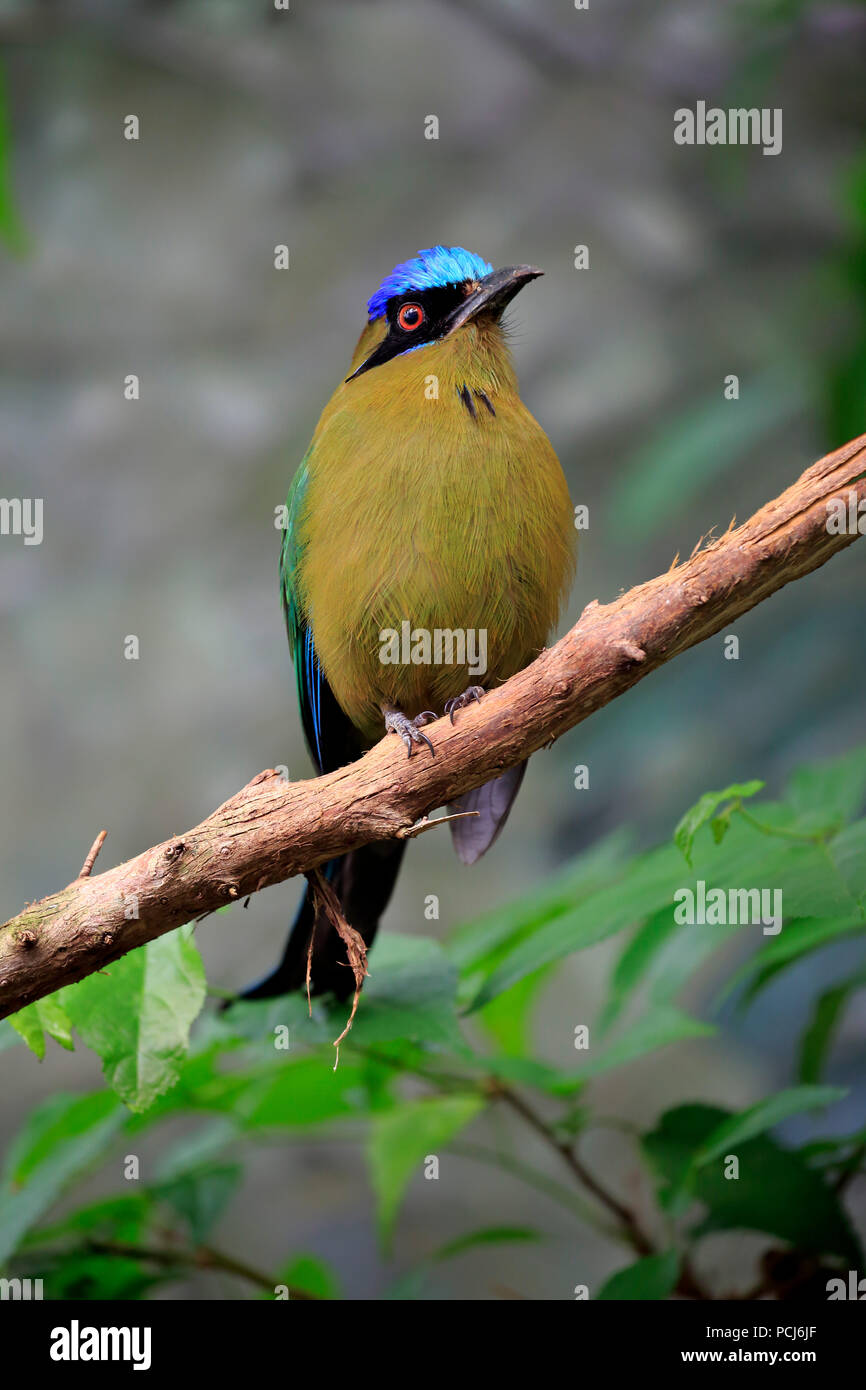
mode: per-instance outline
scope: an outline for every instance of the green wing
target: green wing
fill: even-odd
[[[293,658],[300,711],[309,751],[320,773],[330,771],[357,758],[362,750],[357,732],[337,702],[323,672],[316,653],[312,625],[303,611],[298,590],[298,574],[303,552],[299,522],[309,478],[309,463],[312,452],[311,447],[298,468],[287,499],[287,519],[280,552],[280,589],[290,648]]]

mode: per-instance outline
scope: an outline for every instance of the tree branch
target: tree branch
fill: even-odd
[[[103,967],[135,947],[225,904],[295,875],[370,841],[409,836],[419,818],[531,755],[625,691],[668,660],[719,631],[786,584],[809,573],[857,538],[857,529],[840,534],[828,532],[828,507],[831,502],[866,506],[866,434],[815,463],[793,485],[738,528],[698,549],[687,561],[605,605],[590,603],[573,629],[525,669],[461,714],[454,727],[444,718],[429,727],[437,754],[406,759],[400,741],[387,737],[359,761],[320,778],[288,784],[274,770],[263,772],[198,826],[108,871],[76,880],[60,892],[31,905],[0,929],[0,1018]]]

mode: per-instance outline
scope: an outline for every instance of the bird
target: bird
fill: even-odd
[[[528,264],[499,268],[461,247],[435,245],[396,265],[367,301],[367,318],[345,376],[325,407],[289,490],[280,555],[280,588],[305,739],[319,775],[354,761],[388,733],[401,739],[409,757],[436,754],[425,726],[441,715],[451,718],[532,661],[543,648],[569,594],[576,563],[576,531],[568,487],[553,446],[521,399],[502,314],[518,292],[544,272]],[[308,886],[277,968],[242,994],[245,999],[271,998],[304,986],[312,932],[311,992],[345,999],[355,988],[344,945]],[[393,839],[366,845],[329,861],[323,869],[345,915],[370,948],[394,887],[407,842]],[[473,863],[493,844],[505,822],[525,772],[525,761],[454,801],[450,811],[477,813],[449,821],[455,852],[464,863]],[[468,638],[462,648],[454,634],[475,634],[474,656],[483,648],[485,660],[471,663]],[[445,634],[434,661],[436,633]]]

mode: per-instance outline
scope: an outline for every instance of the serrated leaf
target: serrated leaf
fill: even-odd
[[[689,865],[692,866],[692,851],[695,837],[699,829],[713,818],[718,809],[723,803],[752,797],[764,787],[765,783],[757,779],[745,783],[733,784],[722,790],[707,792],[684,814],[674,830],[674,842],[680,849]],[[717,840],[718,844],[724,836],[722,835]]]
[[[206,988],[203,966],[192,934],[179,929],[150,942],[113,963],[105,973],[96,973],[62,991],[62,1005],[81,1039],[102,1058],[105,1079],[131,1110],[140,1113],[175,1084],[188,1048],[189,1031],[205,1000]]]
[[[662,1253],[644,1257],[624,1269],[617,1272],[607,1280],[597,1296],[599,1301],[624,1300],[641,1300],[662,1301],[668,1298],[676,1286],[679,1275],[680,1257],[676,1250],[671,1249]]]
[[[446,1097],[409,1102],[374,1117],[367,1145],[367,1153],[373,1187],[376,1195],[380,1235],[386,1246],[390,1240],[396,1216],[413,1173],[419,1171],[426,1156],[444,1147],[483,1110],[486,1101],[478,1095]]]

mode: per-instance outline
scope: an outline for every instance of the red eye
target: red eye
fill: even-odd
[[[402,306],[397,316],[398,325],[405,331],[414,331],[425,321],[425,315],[421,306],[416,303],[407,303]]]

